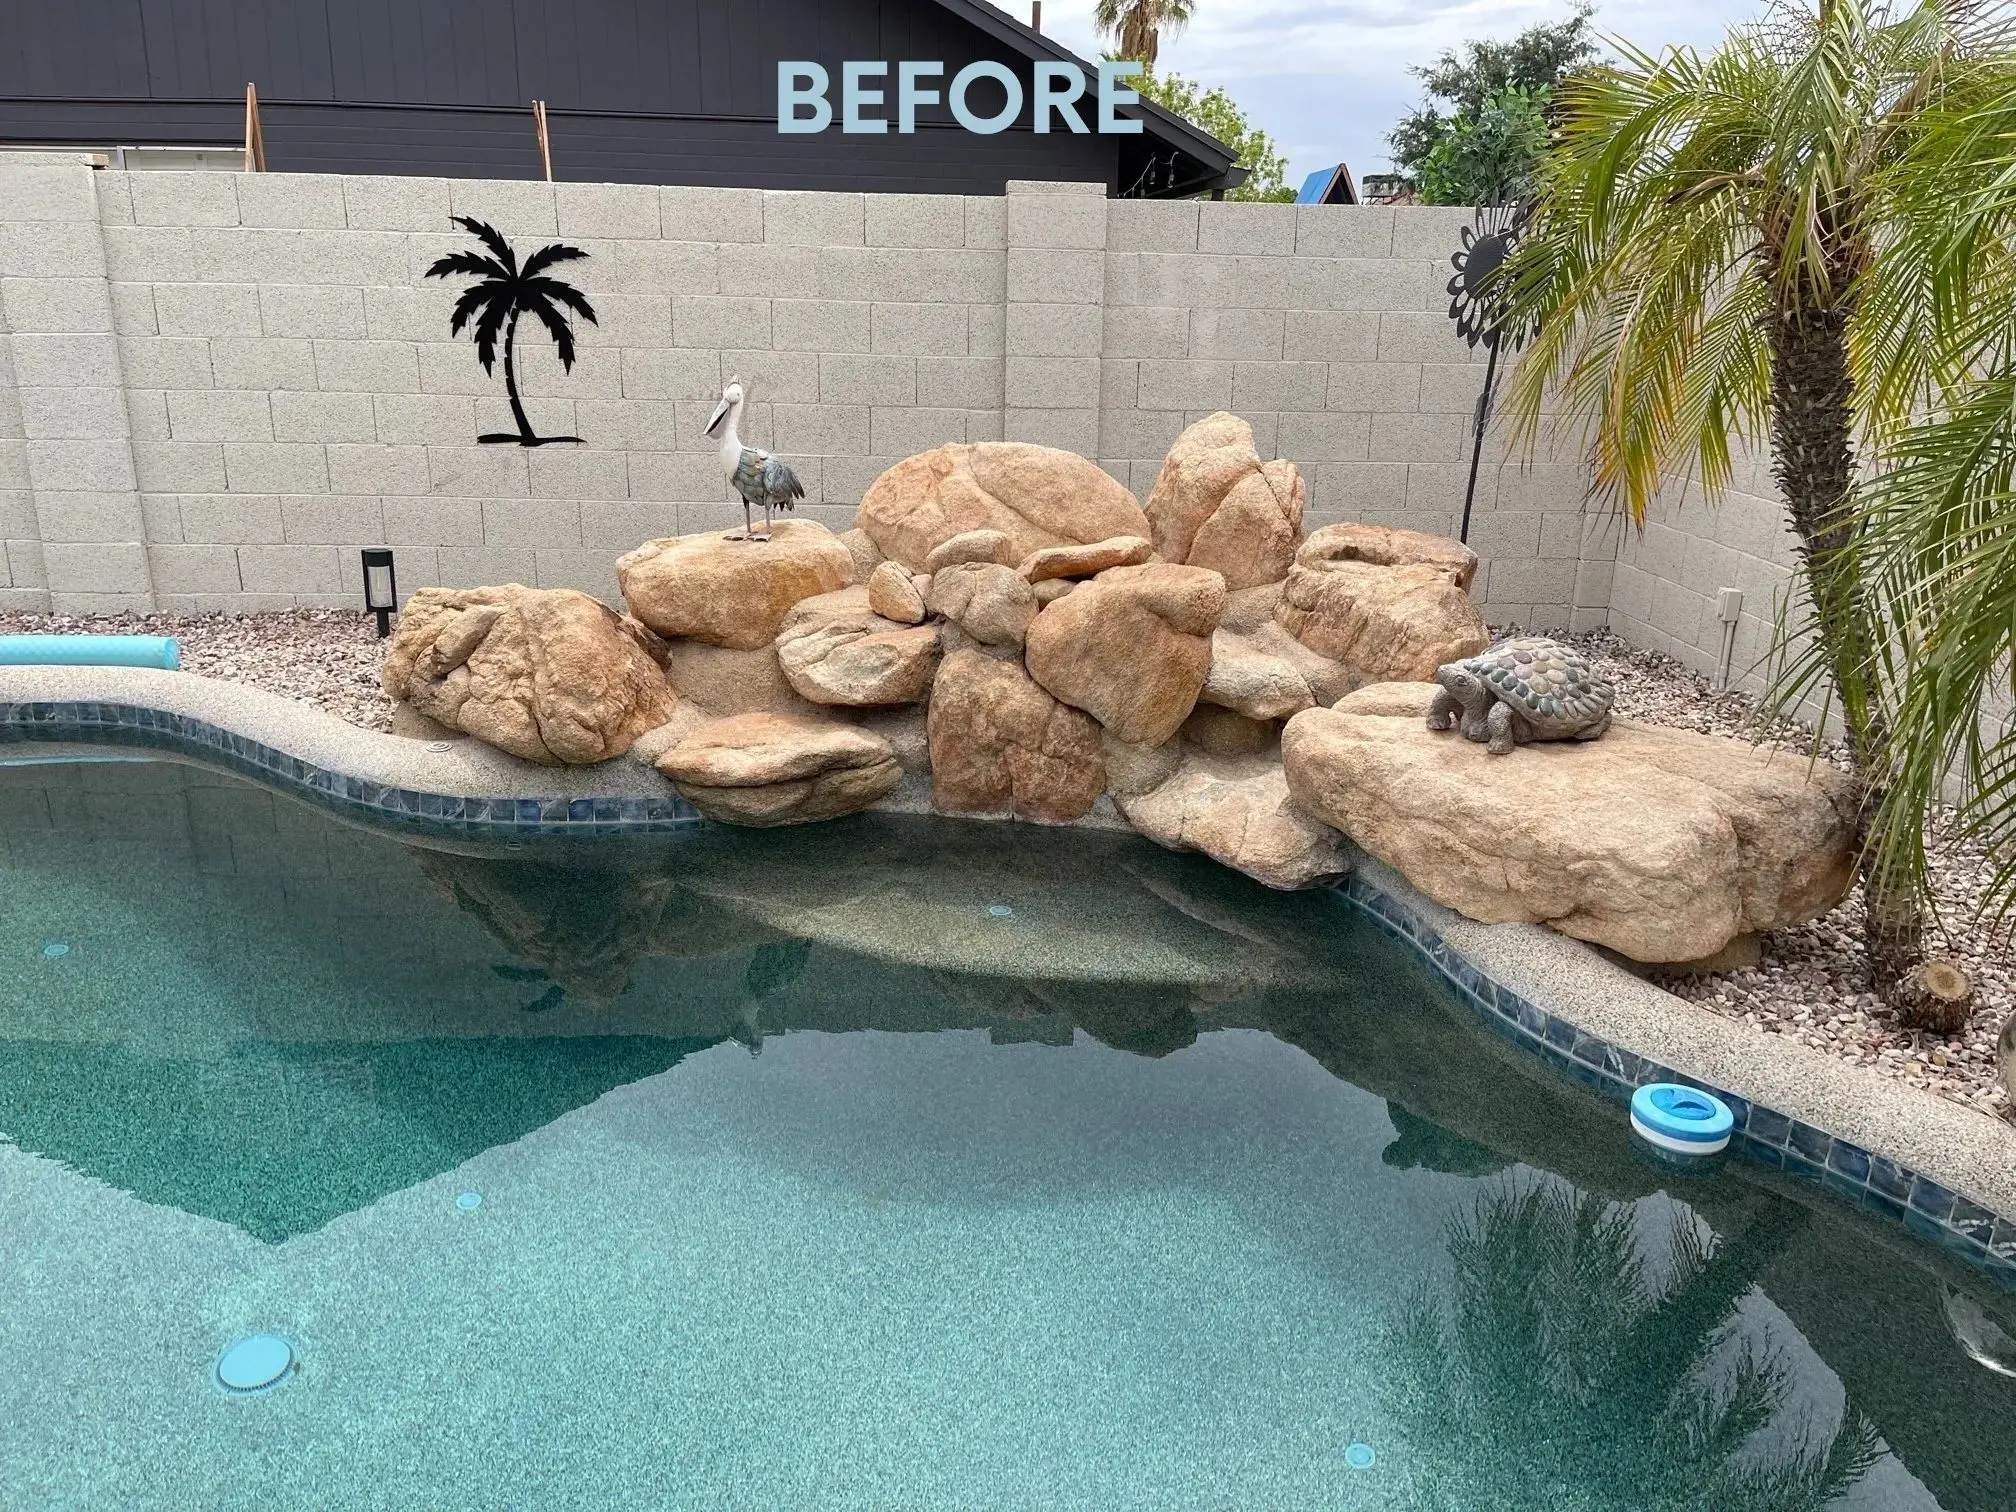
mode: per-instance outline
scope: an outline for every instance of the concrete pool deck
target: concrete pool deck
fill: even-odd
[[[1844,1149],[1799,1152],[1871,1197],[1870,1205],[1976,1239],[1985,1256],[2016,1264],[2016,1128],[1931,1094],[1711,1013],[1634,976],[1590,947],[1535,925],[1479,925],[1434,904],[1389,868],[1361,854],[1354,861],[1358,881],[1416,919],[1480,976],[1597,1041],[1832,1136]],[[592,768],[535,767],[468,739],[428,741],[359,728],[309,706],[257,689],[188,674],[120,668],[0,667],[0,739],[63,753],[94,746],[143,747],[164,757],[214,764],[368,823],[462,825],[465,833],[618,833],[697,822],[661,776],[638,760],[620,759]],[[1990,1216],[1980,1223],[1948,1198],[1939,1212],[1912,1195],[1911,1173]],[[1904,1169],[1902,1195],[1871,1174],[1865,1154]],[[921,802],[913,785],[895,795],[886,808],[915,813]],[[215,731],[237,739],[220,747]]]

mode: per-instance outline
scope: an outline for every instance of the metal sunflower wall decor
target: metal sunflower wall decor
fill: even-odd
[[[523,405],[518,384],[515,339],[521,315],[530,314],[545,326],[553,340],[564,371],[571,372],[576,354],[573,330],[566,311],[597,324],[596,313],[587,298],[566,281],[550,276],[547,270],[560,263],[587,259],[587,251],[565,244],[547,244],[520,263],[506,239],[492,226],[464,215],[452,218],[488,249],[488,257],[471,252],[452,253],[436,260],[425,273],[428,278],[464,275],[478,279],[459,298],[451,315],[450,336],[458,336],[471,321],[478,359],[486,375],[492,373],[501,331],[506,389],[517,432],[480,434],[478,441],[485,444],[516,444],[527,447],[582,441],[578,436],[540,437],[535,433]]]
[[[1489,352],[1486,373],[1473,418],[1473,448],[1459,539],[1467,543],[1484,436],[1489,421],[1500,349],[1508,347],[1516,351],[1532,333],[1530,325],[1510,326],[1503,293],[1491,277],[1504,265],[1526,228],[1531,212],[1530,204],[1478,207],[1473,224],[1463,228],[1460,247],[1450,258],[1455,271],[1446,288],[1451,298],[1449,313],[1463,339],[1474,350],[1481,342]]]

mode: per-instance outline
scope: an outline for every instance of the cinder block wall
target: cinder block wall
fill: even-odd
[[[1093,455],[1143,496],[1181,427],[1219,407],[1251,419],[1261,451],[1300,462],[1311,484],[1311,526],[1349,518],[1454,531],[1482,365],[1454,334],[1444,290],[1463,212],[1108,201],[1096,185],[1014,184],[1005,198],[825,194],[407,178],[94,171],[81,166],[0,167],[0,523],[7,544],[0,602],[25,609],[245,609],[357,603],[359,546],[396,547],[402,587],[514,580],[614,595],[613,558],[645,538],[740,523],[702,426],[731,375],[753,388],[746,438],[788,454],[810,491],[804,512],[842,530],[867,485],[897,459],[949,440],[1031,439]],[[1479,589],[1490,617],[1544,627],[1606,620],[1616,535],[1586,511],[1580,463],[1502,466],[1503,443],[1488,439],[1472,538],[1487,562]],[[541,331],[521,333],[521,381],[538,430],[585,437],[582,446],[478,446],[477,433],[512,429],[501,385],[447,329],[458,284],[423,277],[434,258],[473,245],[449,220],[460,213],[496,224],[522,253],[559,238],[591,254],[559,269],[596,304],[570,375]]]

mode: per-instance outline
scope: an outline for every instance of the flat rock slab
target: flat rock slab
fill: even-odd
[[[848,587],[858,571],[853,552],[816,520],[776,521],[768,542],[715,533],[651,541],[618,559],[618,583],[632,614],[662,637],[691,639],[735,650],[752,650],[771,645],[788,611],[804,599]]]
[[[1468,594],[1479,558],[1460,542],[1420,532],[1361,524],[1339,524],[1319,530],[1304,542],[1287,577],[1274,614],[1283,627],[1311,650],[1351,669],[1363,682],[1430,680],[1439,666],[1481,653],[1491,642],[1483,617]]]
[[[1148,793],[1134,797],[1115,796],[1116,805],[1141,834],[1172,850],[1195,850],[1277,889],[1299,889],[1342,874],[1349,868],[1347,843],[1337,831],[1304,813],[1292,799],[1280,765],[1270,754],[1236,757],[1189,752],[1173,776]]]
[[[810,823],[842,816],[866,808],[901,784],[902,770],[889,741],[854,726],[758,712],[707,724],[658,758],[655,766],[700,813],[719,822],[757,827]]]
[[[775,644],[781,670],[795,692],[812,703],[829,706],[884,707],[918,702],[927,697],[938,659],[938,634],[931,626],[907,626],[879,616],[871,609],[869,588],[855,587],[801,601],[786,617]]]
[[[1287,787],[1301,808],[1335,826],[1438,902],[1479,921],[1544,923],[1642,962],[1682,962],[1710,956],[1741,934],[1779,929],[1817,917],[1837,904],[1853,883],[1855,791],[1848,778],[1794,754],[1761,752],[1741,742],[1619,721],[1597,742],[1523,746],[1501,758],[1454,734],[1425,729],[1433,684],[1386,684],[1364,688],[1330,709],[1311,709],[1289,720],[1282,742]]]

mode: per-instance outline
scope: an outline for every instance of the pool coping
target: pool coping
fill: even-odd
[[[1701,1008],[1631,974],[1590,947],[1535,925],[1480,925],[1434,903],[1390,868],[1361,852],[1335,890],[1388,934],[1406,944],[1486,1020],[1585,1085],[1620,1102],[1645,1081],[1685,1081],[1724,1096],[1737,1116],[1736,1152],[1891,1221],[2016,1287],[2016,1127]],[[357,727],[313,707],[259,689],[184,673],[122,668],[0,667],[0,747],[47,744],[135,749],[219,766],[356,822],[422,837],[469,840],[567,836],[588,838],[672,832],[706,822],[647,765],[622,758],[591,768],[541,768],[469,740],[427,742]]]

